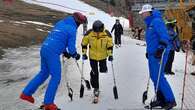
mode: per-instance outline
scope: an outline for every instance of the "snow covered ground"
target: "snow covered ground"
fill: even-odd
[[[112,17],[108,14],[104,13],[104,12],[89,5],[82,2],[83,1],[75,0],[56,0],[58,1],[54,0],[22,0],[25,1],[29,3],[38,4],[42,6],[44,6],[57,10],[69,13],[72,13],[76,11],[81,11],[79,12],[86,14],[88,18],[89,24],[88,26],[91,27],[91,26],[94,21],[95,20],[99,19],[105,23],[105,26],[109,29],[111,28],[115,21],[115,17]],[[125,27],[128,27],[128,23],[127,19],[125,19],[121,17],[120,16],[121,23],[125,25]]]
[[[65,83],[64,73],[62,73],[62,79],[60,87],[59,87],[55,102],[63,110],[81,110],[79,109],[88,110],[135,110],[135,109],[139,110],[143,109],[142,98],[142,94],[146,89],[146,85],[148,78],[148,72],[147,61],[145,57],[145,47],[135,44],[144,44],[144,42],[131,39],[127,36],[122,36],[122,48],[114,48],[114,68],[116,76],[116,81],[118,89],[119,99],[115,101],[112,92],[113,84],[112,71],[110,62],[108,62],[108,73],[100,73],[100,103],[96,104],[91,104],[92,100],[92,90],[88,92],[85,88],[85,93],[82,99],[79,98],[80,80],[80,74],[78,69],[73,59],[67,60],[65,66],[64,70],[68,77],[71,83],[71,86],[74,92],[74,98],[72,102],[69,99]],[[1,74],[0,87],[1,87],[0,94],[0,110],[26,110],[31,108],[35,108],[41,104],[43,99],[46,85],[41,86],[34,96],[35,96],[36,100],[36,106],[29,104],[18,99],[20,93],[30,79],[38,72],[39,68],[39,52],[40,46],[33,46],[29,48],[8,49],[5,54],[4,59],[0,60],[0,64],[3,65],[0,70]],[[89,28],[95,19],[100,19],[105,23],[105,27],[110,30],[115,21],[115,17],[111,17],[111,16],[103,12],[80,1],[76,0],[41,0],[41,1],[53,3],[62,5],[73,8],[79,10],[83,10],[89,19]],[[176,53],[173,69],[177,74],[174,76],[166,76],[171,85],[175,94],[178,106],[175,108],[180,108],[180,104],[182,88],[182,82],[184,71],[185,57],[185,53]],[[57,10],[69,12],[73,12],[75,10],[69,10],[62,7],[39,3],[34,0],[23,0],[29,3],[33,3],[48,7]],[[89,79],[90,66],[88,61],[85,61],[84,70],[85,79]],[[78,39],[77,44],[78,50],[81,54],[81,49],[80,44],[82,36],[82,28],[79,28],[78,35]],[[154,93],[152,83],[150,83],[149,99],[153,97]],[[127,20],[121,18],[121,22],[124,21],[126,28],[128,24]],[[80,60],[78,64],[81,64]],[[94,14],[90,14],[93,12]]]

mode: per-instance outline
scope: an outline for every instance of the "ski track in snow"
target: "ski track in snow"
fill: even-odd
[[[122,36],[122,48],[114,48],[114,68],[116,76],[116,81],[118,90],[119,98],[118,100],[114,100],[113,91],[112,92],[113,84],[112,71],[110,62],[108,62],[108,73],[100,73],[100,102],[97,104],[91,104],[92,100],[92,91],[93,90],[89,91],[85,88],[84,98],[80,99],[79,97],[80,83],[80,74],[78,69],[73,59],[66,60],[66,67],[64,71],[67,75],[74,93],[72,103],[69,99],[65,83],[64,73],[62,73],[62,80],[57,93],[55,103],[63,110],[80,110],[81,108],[85,110],[139,110],[144,109],[144,105],[142,103],[142,94],[146,89],[147,82],[148,76],[148,70],[147,61],[145,57],[145,46],[135,45],[138,43],[144,44],[144,41],[133,40],[126,36]],[[39,89],[35,94],[36,103],[33,105],[29,104],[18,99],[20,93],[25,86],[36,74],[39,70],[40,59],[39,54],[40,46],[33,46],[29,48],[8,49],[2,60],[0,60],[0,88],[1,86],[0,95],[0,110],[25,110],[33,108],[37,108],[42,102],[44,95],[45,89],[47,86],[47,82],[39,88]],[[115,17],[111,17],[111,16],[78,0],[47,0],[48,2],[55,3],[68,6],[74,8],[79,6],[79,9],[84,10],[95,12],[95,15],[91,15],[88,13],[86,13],[89,19],[89,26],[90,28],[94,20],[99,19],[104,22],[106,27],[110,30],[115,21]],[[184,53],[176,53],[175,62],[174,60],[173,70],[176,70],[176,76],[166,76],[172,87],[175,94],[176,100],[178,105],[176,108],[180,108],[181,93],[182,89],[182,85],[185,57]],[[78,52],[81,53],[81,49],[80,45],[82,37],[82,27],[78,28],[77,42]],[[89,61],[85,61],[84,68],[84,75],[89,81],[89,74],[90,70]],[[44,4],[40,4],[40,5],[49,7],[57,10],[73,12],[74,11],[66,10],[61,7],[53,6]],[[153,87],[152,83],[150,83],[149,95],[148,99],[152,98],[154,94]],[[26,2],[33,3],[37,3],[31,0],[25,0]],[[80,66],[81,68],[81,61],[79,61]],[[127,20],[121,19],[125,22]],[[11,81],[11,83],[5,83],[7,82]]]

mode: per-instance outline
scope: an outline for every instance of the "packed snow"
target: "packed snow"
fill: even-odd
[[[26,23],[25,22],[15,21],[9,21],[12,23],[25,25]]]
[[[34,24],[44,26],[53,27],[53,26],[45,23],[34,21],[24,21],[22,22],[27,23]]]
[[[4,22],[4,20],[0,20],[0,24],[2,22]]]

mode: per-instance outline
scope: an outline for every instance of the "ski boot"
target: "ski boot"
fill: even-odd
[[[93,103],[96,104],[97,104],[99,100],[98,101],[99,97],[99,93],[100,93],[99,89],[95,88],[94,89],[93,93],[94,95]]]
[[[165,99],[161,91],[157,91],[157,100],[153,101],[151,101],[149,105],[145,106],[146,109],[157,108],[161,109],[164,108],[164,107],[166,103],[165,104]]]
[[[177,105],[175,101],[171,102],[166,103],[164,107],[162,107],[166,110],[169,110],[176,106]]]
[[[160,106],[163,107],[164,107],[166,102],[165,103],[165,98],[160,90],[158,90],[157,93],[157,100],[160,101]]]
[[[49,105],[44,105],[43,110],[62,110],[60,109],[54,104],[47,104]]]
[[[161,101],[158,100],[150,102],[150,104],[145,106],[144,108],[147,109],[162,109]]]
[[[32,96],[28,96],[23,93],[20,95],[20,99],[27,101],[31,103],[34,103],[34,98]]]

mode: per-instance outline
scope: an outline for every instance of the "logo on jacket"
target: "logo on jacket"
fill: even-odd
[[[153,29],[153,26],[149,26],[148,29],[151,29],[149,30]]]

